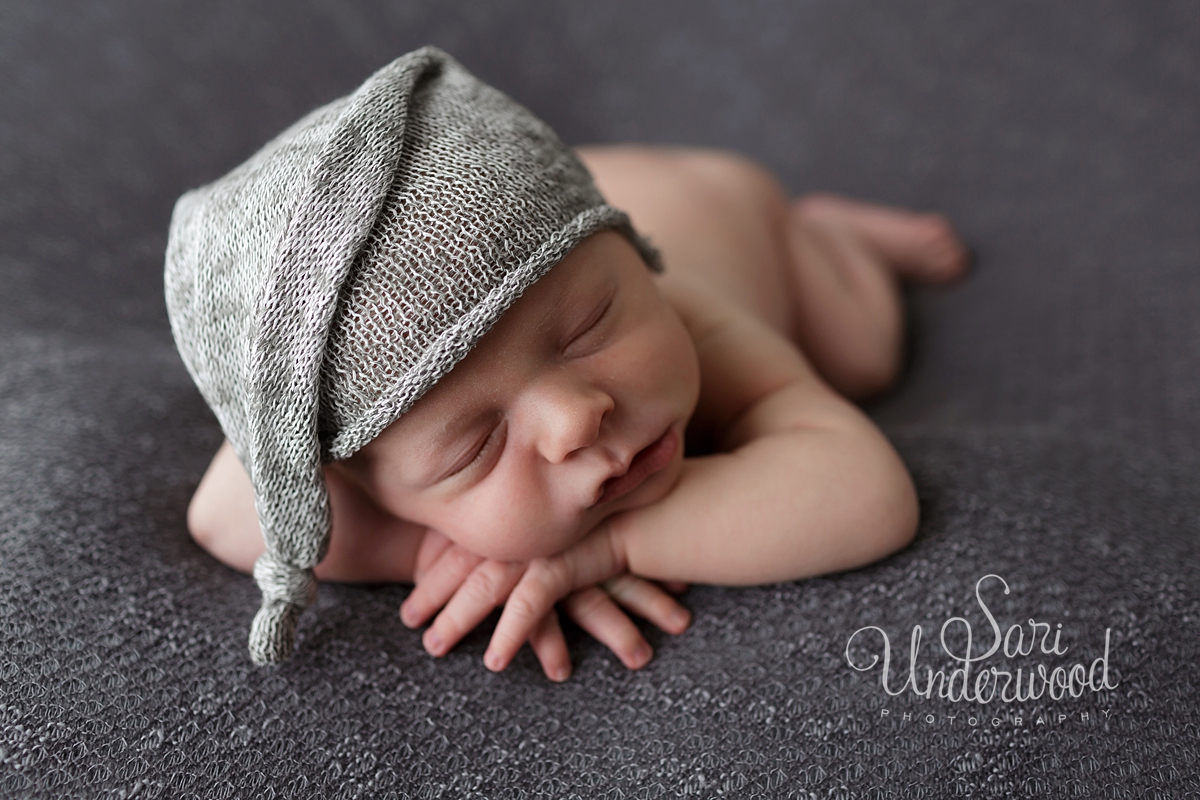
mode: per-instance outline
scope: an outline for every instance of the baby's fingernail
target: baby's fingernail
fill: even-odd
[[[652,652],[648,644],[642,644],[637,647],[634,652],[632,659],[636,669],[645,665],[651,659]]]
[[[415,627],[416,623],[414,619],[414,615],[411,607],[403,603],[399,609],[399,615],[403,624],[410,628]]]
[[[556,682],[564,682],[570,677],[570,669],[566,667],[562,667],[554,672],[552,679]]]
[[[671,614],[670,622],[676,627],[681,628],[686,628],[690,623],[690,615],[686,610],[678,609]]]
[[[501,670],[503,666],[500,657],[493,653],[489,652],[485,654],[484,659],[485,667],[494,672]]]
[[[441,637],[431,629],[425,632],[423,639],[426,650],[432,655],[437,656],[442,655],[443,645]]]

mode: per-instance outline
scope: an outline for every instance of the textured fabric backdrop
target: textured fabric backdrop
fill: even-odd
[[[215,2],[194,6],[115,0],[109,3],[0,3],[0,797],[792,798],[1027,797],[1188,797],[1200,792],[1200,314],[1200,156],[1200,15],[1192,3],[980,4],[905,2],[506,4]],[[550,685],[527,650],[500,676],[483,669],[484,629],[443,660],[429,659],[395,616],[405,588],[322,585],[318,613],[302,617],[297,654],[280,669],[253,668],[244,644],[258,589],[196,548],[184,530],[185,503],[222,436],[173,351],[162,298],[161,270],[171,204],[182,191],[220,176],[304,112],[348,91],[392,57],[432,42],[548,120],[569,143],[634,139],[731,147],[763,160],[793,191],[830,190],[948,213],[980,255],[976,272],[957,288],[912,292],[912,362],[901,386],[870,409],[912,468],[922,499],[923,527],[909,550],[847,575],[751,589],[692,588],[685,597],[696,623],[680,638],[646,631],[658,655],[636,674],[576,629],[568,632],[576,674],[565,686]],[[954,667],[936,636],[950,617],[970,620],[976,654],[994,639],[974,592],[984,575],[999,574],[980,590],[999,625],[1055,625],[1062,653],[983,659],[973,670],[1090,665],[1109,639],[1109,690],[982,706],[883,690],[879,667],[859,673],[847,663],[847,640],[866,625],[888,632],[894,691],[906,681],[912,628],[922,626],[918,673]],[[856,664],[882,654],[882,638],[869,630],[854,639]],[[961,650],[963,625],[950,625],[946,643]]]

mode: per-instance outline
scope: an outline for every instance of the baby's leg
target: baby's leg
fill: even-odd
[[[770,175],[747,160],[732,154],[695,149],[640,146],[585,147],[578,150],[607,201],[629,213],[636,228],[661,249],[666,267],[662,282],[699,281],[718,290],[722,296],[753,312],[789,338],[795,332],[792,282],[781,262],[787,246],[784,234],[787,198]]]
[[[941,282],[962,273],[967,254],[944,219],[819,195],[792,200],[770,174],[746,158],[718,151],[655,147],[595,147],[579,151],[609,201],[629,212],[634,222],[663,252],[668,270],[662,281],[699,279],[755,313],[798,345],[825,379],[845,396],[861,400],[892,384],[901,365],[903,322],[899,278]]]
[[[796,284],[796,338],[821,374],[843,394],[854,399],[868,398],[891,386],[898,375],[903,358],[904,310],[899,281],[944,282],[963,274],[969,255],[944,217],[862,203],[830,195],[808,195],[788,203],[786,233],[792,273]]]

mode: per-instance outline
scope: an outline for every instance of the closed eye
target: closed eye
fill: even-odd
[[[567,346],[573,345],[598,327],[609,315],[614,303],[614,296],[610,295],[607,301],[601,305],[584,326],[582,330],[572,337]]]
[[[486,460],[497,446],[502,446],[505,426],[503,422],[493,429],[487,438],[479,448],[471,460],[445,476],[447,479],[458,475],[464,474],[477,467]]]

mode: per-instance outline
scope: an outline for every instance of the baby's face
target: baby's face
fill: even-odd
[[[699,366],[694,344],[678,315],[660,293],[637,251],[622,235],[610,231],[592,235],[518,298],[473,350],[392,425],[346,464],[381,506],[397,516],[429,526],[477,555],[504,560],[522,560],[559,553],[613,513],[655,502],[673,488],[682,470],[684,432],[699,397]]]

